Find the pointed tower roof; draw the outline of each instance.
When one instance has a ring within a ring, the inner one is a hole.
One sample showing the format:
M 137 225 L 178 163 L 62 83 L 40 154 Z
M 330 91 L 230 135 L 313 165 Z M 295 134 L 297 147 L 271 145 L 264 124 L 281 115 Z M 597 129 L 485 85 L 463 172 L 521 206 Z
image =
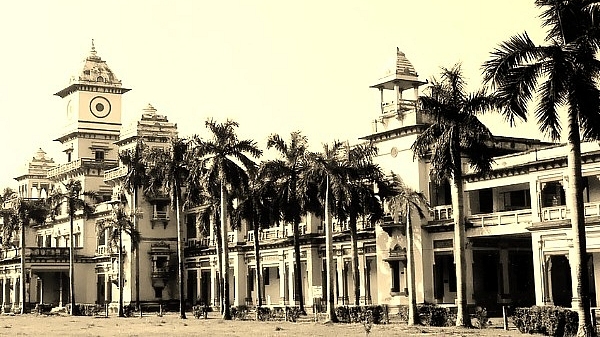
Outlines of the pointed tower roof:
M 83 61 L 83 66 L 80 73 L 70 78 L 69 86 L 54 94 L 62 98 L 77 90 L 95 87 L 114 88 L 112 89 L 108 89 L 108 92 L 123 93 L 129 91 L 130 89 L 122 88 L 122 84 L 104 60 L 98 55 L 94 43 L 93 38 L 90 53 Z
M 418 80 L 418 75 L 415 69 L 404 53 L 397 47 L 396 50 L 396 56 L 393 61 L 388 64 L 383 76 L 378 79 L 377 83 L 370 87 L 376 88 L 393 89 L 395 84 L 399 84 L 402 91 L 403 90 L 426 83 Z

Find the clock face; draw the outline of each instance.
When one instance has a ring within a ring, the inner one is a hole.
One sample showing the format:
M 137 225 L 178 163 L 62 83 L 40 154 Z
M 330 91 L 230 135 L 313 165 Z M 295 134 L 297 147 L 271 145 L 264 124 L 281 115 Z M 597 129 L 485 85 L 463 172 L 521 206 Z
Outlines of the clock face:
M 90 111 L 94 116 L 98 118 L 102 118 L 106 117 L 110 114 L 111 110 L 111 105 L 109 101 L 104 97 L 100 96 L 95 96 L 90 102 Z

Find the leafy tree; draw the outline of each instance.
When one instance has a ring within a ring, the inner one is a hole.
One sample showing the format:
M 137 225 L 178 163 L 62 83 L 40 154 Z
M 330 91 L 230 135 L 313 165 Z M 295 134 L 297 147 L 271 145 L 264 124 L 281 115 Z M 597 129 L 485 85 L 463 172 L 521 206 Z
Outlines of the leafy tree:
M 64 184 L 63 182 L 64 192 L 58 189 L 53 190 L 49 197 L 49 200 L 52 207 L 51 215 L 54 219 L 59 213 L 65 204 L 66 210 L 69 220 L 69 287 L 71 310 L 71 315 L 77 315 L 76 308 L 75 294 L 74 263 L 74 237 L 73 233 L 74 221 L 77 212 L 81 211 L 82 216 L 86 219 L 93 214 L 95 210 L 93 204 L 87 201 L 90 200 L 94 203 L 98 200 L 98 196 L 96 192 L 90 191 L 83 191 L 81 182 L 77 180 L 71 180 Z
M 128 192 L 132 195 L 131 211 L 133 224 L 137 230 L 138 224 L 137 220 L 138 194 L 140 188 L 148 183 L 147 168 L 145 157 L 148 150 L 147 146 L 143 143 L 142 139 L 137 139 L 135 148 L 123 151 L 119 155 L 121 163 L 127 167 L 127 172 L 123 181 L 123 185 Z M 136 307 L 139 308 L 140 290 L 139 252 L 136 249 L 134 253 L 135 259 L 135 295 Z
M 2 208 L 3 221 L 2 228 L 4 244 L 12 244 L 12 235 L 19 232 L 20 261 L 21 277 L 19 290 L 20 294 L 21 304 L 20 310 L 21 314 L 25 314 L 25 305 L 26 293 L 25 282 L 26 278 L 25 257 L 26 231 L 33 224 L 37 225 L 44 224 L 50 212 L 48 205 L 45 200 L 39 199 L 26 199 L 18 196 L 12 192 L 12 198 L 7 195 L 3 197 L 6 208 Z
M 484 65 L 484 81 L 496 89 L 501 112 L 510 124 L 514 125 L 517 119 L 527 121 L 528 113 L 527 108 L 534 95 L 538 100 L 535 115 L 540 131 L 553 140 L 560 140 L 561 130 L 559 111 L 566 107 L 567 143 L 568 154 L 567 159 L 569 184 L 567 202 L 571 217 L 574 252 L 569 258 L 575 270 L 576 294 L 574 300 L 579 317 L 578 337 L 594 335 L 589 309 L 588 272 L 585 260 L 586 244 L 581 163 L 581 139 L 600 139 L 600 94 L 597 81 L 600 70 L 600 64 L 596 56 L 600 45 L 600 1 L 580 0 L 557 1 L 553 0 L 537 0 L 536 5 L 544 11 L 541 15 L 543 27 L 547 27 L 546 45 L 540 46 L 535 44 L 526 33 L 513 36 L 494 50 L 490 59 Z
M 96 231 L 99 237 L 104 233 L 110 246 L 117 249 L 118 255 L 118 280 L 119 294 L 118 317 L 124 317 L 123 304 L 124 273 L 123 268 L 123 233 L 129 236 L 131 244 L 132 252 L 137 250 L 141 237 L 132 219 L 132 215 L 128 214 L 126 208 L 127 200 L 124 194 L 120 194 L 120 199 L 113 206 L 111 217 L 99 220 L 96 224 Z
M 229 120 L 223 123 L 218 123 L 213 120 L 208 120 L 205 124 L 211 133 L 211 139 L 207 140 L 194 136 L 194 145 L 193 156 L 200 161 L 198 167 L 202 167 L 207 181 L 218 182 L 221 206 L 220 214 L 221 218 L 222 261 L 223 265 L 222 281 L 223 287 L 223 319 L 230 320 L 231 316 L 229 300 L 229 270 L 228 247 L 228 228 L 227 224 L 228 214 L 229 196 L 246 188 L 248 180 L 248 172 L 252 173 L 256 168 L 256 163 L 249 157 L 258 158 L 262 153 L 253 140 L 239 140 L 235 131 L 238 126 L 236 122 Z M 215 190 L 211 188 L 211 192 L 216 194 Z
M 466 292 L 465 227 L 463 172 L 463 156 L 477 172 L 488 172 L 491 168 L 492 157 L 485 143 L 492 141 L 492 135 L 488 128 L 478 120 L 477 115 L 492 108 L 495 100 L 482 89 L 472 94 L 467 94 L 465 89 L 466 85 L 459 64 L 450 69 L 442 68 L 441 80 L 433 79 L 428 94 L 420 98 L 419 102 L 421 110 L 430 117 L 430 125 L 417 138 L 412 147 L 415 157 L 430 157 L 432 179 L 439 183 L 446 180 L 451 181 L 451 190 L 454 224 L 454 251 L 457 281 L 457 326 L 470 326 L 470 320 L 466 309 L 467 303 Z

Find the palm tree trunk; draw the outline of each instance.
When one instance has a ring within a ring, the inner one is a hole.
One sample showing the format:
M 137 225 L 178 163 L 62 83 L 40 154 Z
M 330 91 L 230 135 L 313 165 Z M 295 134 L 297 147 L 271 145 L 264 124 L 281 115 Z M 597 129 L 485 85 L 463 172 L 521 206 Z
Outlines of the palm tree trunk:
M 457 285 L 457 296 L 456 300 L 457 310 L 457 315 L 456 326 L 465 327 L 470 326 L 470 320 L 467 312 L 466 275 L 466 261 L 465 252 L 466 246 L 463 197 L 463 189 L 461 172 L 455 172 L 452 181 L 452 193 L 454 222 L 455 226 L 454 231 L 454 251 Z
M 227 210 L 227 192 L 224 184 L 221 180 L 221 233 L 223 256 L 222 261 L 223 269 L 222 273 L 223 297 L 223 305 L 222 318 L 225 320 L 232 320 L 230 309 L 229 294 L 229 270 L 228 247 L 228 230 L 227 221 L 228 217 Z
M 349 221 L 350 234 L 351 244 L 352 266 L 353 271 L 354 297 L 354 303 L 356 306 L 360 305 L 360 272 L 358 262 L 357 232 L 357 216 L 351 213 Z
M 186 319 L 185 307 L 184 284 L 184 252 L 183 233 L 183 229 L 181 223 L 181 212 L 180 205 L 181 193 L 179 185 L 176 182 L 175 187 L 175 207 L 177 227 L 177 245 L 178 265 L 179 287 L 179 293 L 180 319 Z
M 259 237 L 259 231 L 257 223 L 253 223 L 254 243 L 254 249 L 256 265 L 256 270 L 255 275 L 257 291 L 257 304 L 256 306 L 257 308 L 256 312 L 258 316 L 258 309 L 262 306 L 262 300 L 263 296 L 262 291 L 262 270 L 260 260 Z
M 573 256 L 569 257 L 575 270 L 576 294 L 572 300 L 574 308 L 577 311 L 579 319 L 577 336 L 594 336 L 595 332 L 592 326 L 590 312 L 588 271 L 586 260 L 587 255 L 586 248 L 586 237 L 583 200 L 582 185 L 581 156 L 581 151 L 579 125 L 576 116 L 574 112 L 568 111 L 568 140 L 567 145 L 569 150 L 567 159 L 568 163 L 568 204 L 571 215 L 571 225 L 573 241 Z
M 118 259 L 118 282 L 119 292 L 118 317 L 124 317 L 123 304 L 123 284 L 124 286 L 123 277 L 123 251 L 122 232 L 121 228 L 118 228 L 119 232 L 119 236 Z
M 413 231 L 410 210 L 410 204 L 407 202 L 406 209 L 406 236 L 407 258 L 407 267 L 408 289 L 408 325 L 415 325 L 418 321 L 417 310 L 415 276 L 415 264 L 413 242 Z
M 76 313 L 75 299 L 74 274 L 74 237 L 73 233 L 74 223 L 74 208 L 73 201 L 69 199 L 69 210 L 70 230 L 69 234 L 70 238 L 69 243 L 69 286 L 71 310 L 71 315 L 74 316 L 79 313 Z
M 301 261 L 301 255 L 299 237 L 300 236 L 299 229 L 299 223 L 294 222 L 293 226 L 294 264 L 294 281 L 295 285 L 294 294 L 294 300 L 298 301 L 299 307 L 300 312 L 305 313 L 304 304 L 302 284 Z
M 25 302 L 26 292 L 25 283 L 26 279 L 25 262 L 25 224 L 21 221 L 20 231 L 21 229 L 20 236 L 20 266 L 21 270 L 20 291 L 21 302 L 20 311 L 21 315 L 25 313 Z
M 216 217 L 213 213 L 211 216 L 211 221 L 213 221 L 215 249 L 216 251 L 218 268 L 218 275 L 217 280 L 218 288 L 218 292 L 217 296 L 219 301 L 219 305 L 220 313 L 223 314 L 223 293 L 222 288 L 223 290 L 222 281 L 223 270 L 222 257 L 222 249 L 221 251 L 222 242 L 220 232 L 220 228 L 216 221 Z
M 140 272 L 139 267 L 140 265 L 139 246 L 142 242 L 138 242 L 138 248 L 134 251 L 132 247 L 132 253 L 135 257 L 135 297 L 136 307 L 139 311 L 140 301 Z M 139 231 L 137 220 L 137 213 L 138 191 L 138 187 L 134 185 L 133 200 L 132 207 L 133 221 L 133 225 L 135 229 Z M 141 241 L 141 236 L 139 240 Z
M 337 318 L 335 314 L 335 300 L 334 296 L 335 276 L 335 271 L 333 268 L 333 253 L 332 230 L 332 223 L 329 208 L 329 176 L 327 176 L 326 185 L 325 208 L 325 229 L 326 239 L 325 237 L 326 245 L 326 270 L 327 292 L 327 312 L 330 322 L 337 322 Z

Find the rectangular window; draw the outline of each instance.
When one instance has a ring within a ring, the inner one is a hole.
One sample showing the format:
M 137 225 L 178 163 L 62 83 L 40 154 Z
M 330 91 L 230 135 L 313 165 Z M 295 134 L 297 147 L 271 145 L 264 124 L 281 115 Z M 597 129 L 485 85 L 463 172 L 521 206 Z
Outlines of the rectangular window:
M 270 284 L 269 281 L 270 278 L 269 273 L 269 268 L 267 267 L 268 268 L 263 268 L 263 281 L 265 286 L 269 285 Z
M 37 238 L 37 247 L 43 247 L 44 243 L 44 239 L 43 235 L 38 235 Z
M 46 235 L 45 240 L 45 247 L 51 247 L 51 235 Z
M 105 155 L 104 151 L 100 150 L 96 150 L 95 153 L 95 160 L 99 161 L 103 161 L 105 157 Z

